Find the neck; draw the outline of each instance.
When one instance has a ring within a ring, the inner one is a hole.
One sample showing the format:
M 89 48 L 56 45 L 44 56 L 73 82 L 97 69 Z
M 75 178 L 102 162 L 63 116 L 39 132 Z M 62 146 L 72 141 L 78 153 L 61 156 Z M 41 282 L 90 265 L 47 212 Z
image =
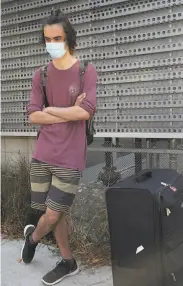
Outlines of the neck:
M 53 60 L 53 62 L 54 66 L 58 69 L 64 69 L 62 70 L 70 68 L 77 60 L 75 56 L 70 54 L 69 52 L 65 52 L 67 53 L 61 58 L 60 58 Z

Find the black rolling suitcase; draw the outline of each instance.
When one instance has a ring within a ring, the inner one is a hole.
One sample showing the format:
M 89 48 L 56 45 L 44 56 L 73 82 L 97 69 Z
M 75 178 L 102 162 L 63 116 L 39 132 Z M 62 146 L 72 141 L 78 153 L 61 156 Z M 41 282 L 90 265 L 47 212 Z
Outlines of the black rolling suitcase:
M 113 278 L 114 286 L 183 286 L 183 176 L 173 170 L 167 169 L 157 169 L 155 170 L 149 170 L 141 172 L 137 177 L 135 175 L 121 181 L 106 191 L 106 197 L 108 216 L 111 245 L 111 251 Z

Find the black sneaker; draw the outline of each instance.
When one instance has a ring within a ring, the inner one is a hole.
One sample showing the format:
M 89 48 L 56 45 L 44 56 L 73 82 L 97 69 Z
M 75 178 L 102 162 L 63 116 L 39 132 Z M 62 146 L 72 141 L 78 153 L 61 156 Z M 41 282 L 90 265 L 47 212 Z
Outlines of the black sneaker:
M 65 261 L 63 258 L 60 263 L 59 261 L 56 266 L 53 270 L 49 272 L 42 278 L 42 282 L 46 285 L 54 285 L 58 283 L 64 279 L 66 277 L 75 275 L 79 272 L 79 268 L 78 267 L 75 258 L 73 261 L 72 266 L 70 262 L 71 261 Z
M 28 225 L 24 228 L 24 232 L 25 242 L 22 248 L 21 255 L 21 259 L 22 257 L 23 262 L 27 264 L 31 262 L 34 256 L 36 247 L 38 243 L 31 243 L 29 238 L 32 233 L 34 232 L 35 228 L 35 226 L 33 225 Z

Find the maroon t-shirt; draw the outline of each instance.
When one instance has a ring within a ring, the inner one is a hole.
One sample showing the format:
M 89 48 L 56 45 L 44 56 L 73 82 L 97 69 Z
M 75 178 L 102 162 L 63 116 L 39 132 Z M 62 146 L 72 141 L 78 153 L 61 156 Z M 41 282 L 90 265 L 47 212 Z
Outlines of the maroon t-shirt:
M 76 121 L 47 125 L 42 125 L 40 128 L 40 134 L 35 147 L 33 158 L 55 166 L 77 169 L 81 171 L 85 168 L 86 156 L 86 150 L 87 144 L 86 144 L 85 121 Z M 84 92 L 86 93 L 86 97 L 80 106 L 87 111 L 93 116 L 96 108 L 96 91 L 97 73 L 95 67 L 89 63 L 84 75 L 84 83 L 82 92 L 80 92 L 80 64 L 78 60 L 72 67 L 66 70 L 58 70 L 51 61 L 48 65 L 46 87 L 46 92 L 49 106 L 60 107 L 69 107 L 74 105 L 77 97 L 80 93 Z M 41 111 L 43 108 L 43 90 L 41 80 L 41 67 L 35 71 L 32 83 L 32 89 L 30 98 L 30 102 L 27 108 L 28 115 L 36 111 Z

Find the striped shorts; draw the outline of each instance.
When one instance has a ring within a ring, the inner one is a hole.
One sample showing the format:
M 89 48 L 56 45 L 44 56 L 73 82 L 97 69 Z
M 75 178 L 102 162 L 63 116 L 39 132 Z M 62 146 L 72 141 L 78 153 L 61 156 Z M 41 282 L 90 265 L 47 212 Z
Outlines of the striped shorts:
M 71 206 L 75 197 L 77 191 L 81 176 L 81 172 L 77 170 L 52 166 L 46 163 L 43 163 L 35 159 L 32 159 L 30 175 L 31 187 L 31 207 L 35 209 L 45 211 L 47 207 L 54 211 L 68 213 Z

